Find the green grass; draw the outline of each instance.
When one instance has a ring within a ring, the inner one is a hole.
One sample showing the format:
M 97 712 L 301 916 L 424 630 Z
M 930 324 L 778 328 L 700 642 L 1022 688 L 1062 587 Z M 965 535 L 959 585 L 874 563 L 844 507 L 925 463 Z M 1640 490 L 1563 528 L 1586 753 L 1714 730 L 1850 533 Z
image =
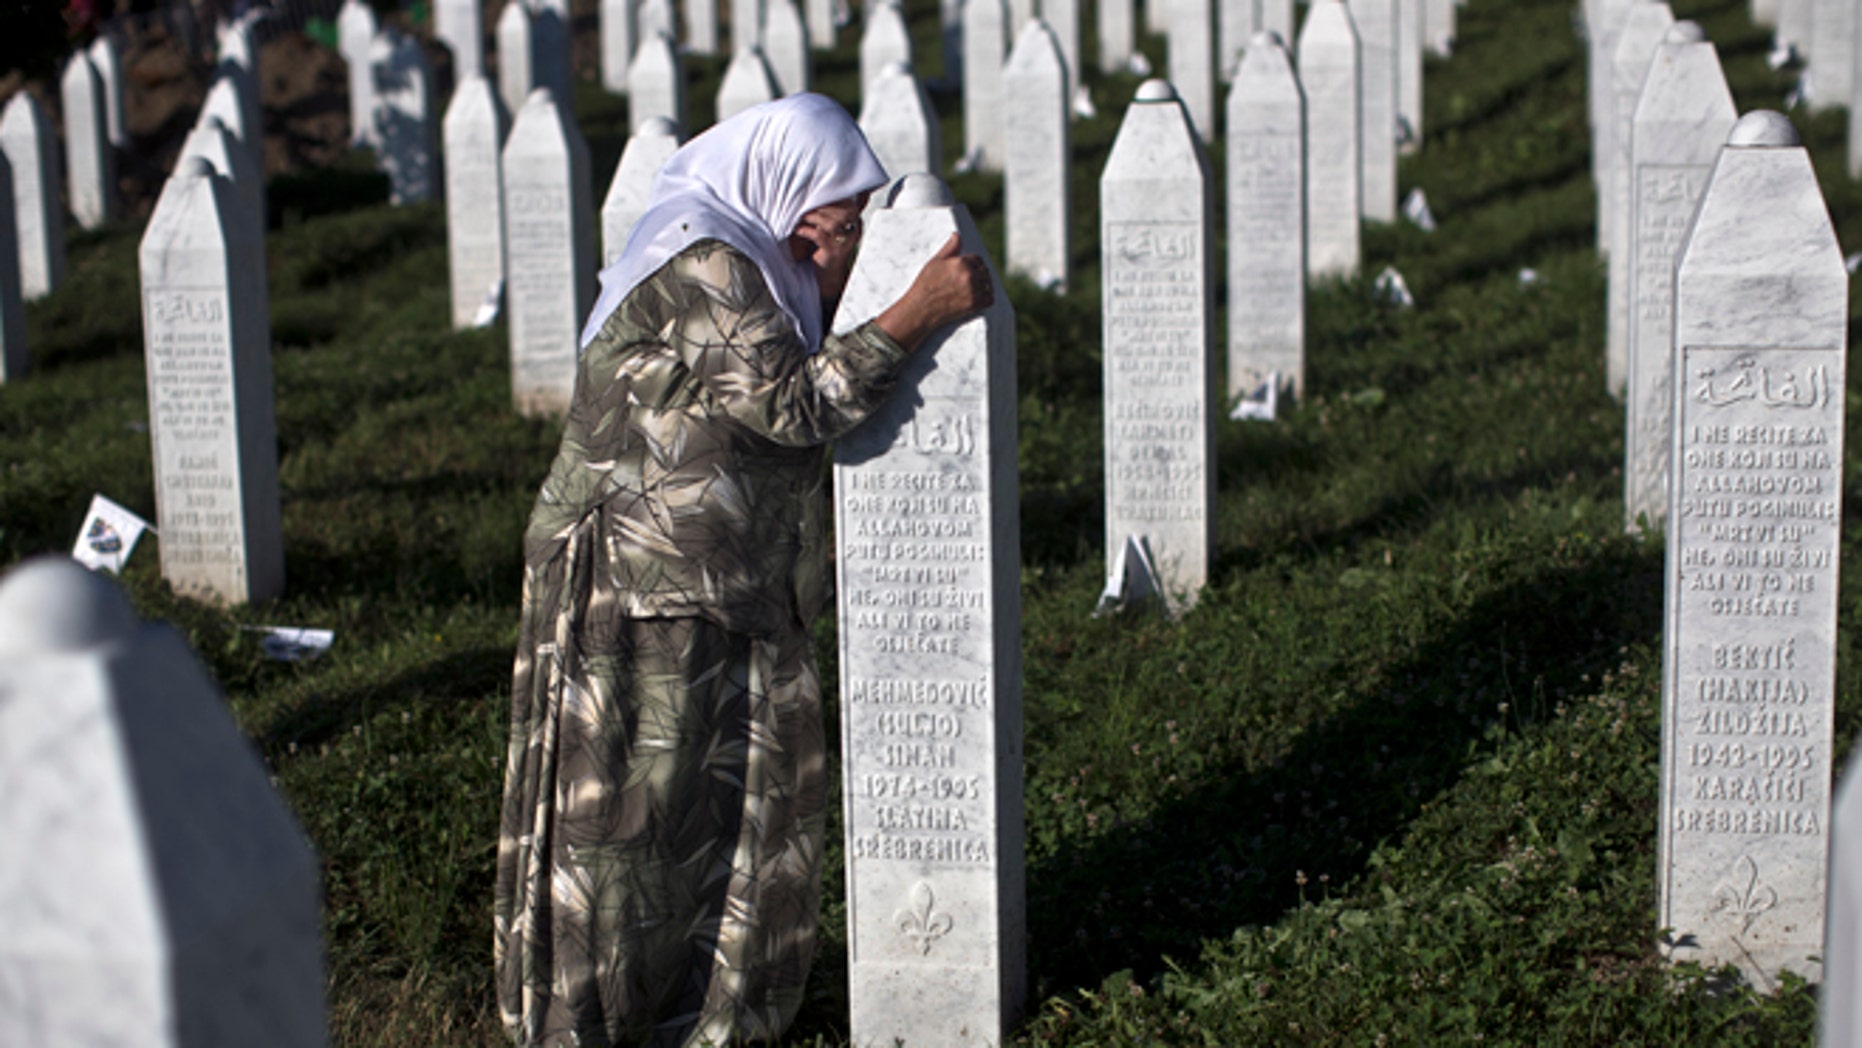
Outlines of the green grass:
M 1208 592 L 1187 619 L 1088 617 L 1102 576 L 1096 179 L 1135 77 L 1092 82 L 1103 117 L 1074 125 L 1075 290 L 1051 297 L 1014 283 L 1020 375 L 1030 996 L 1026 1044 L 1808 1044 L 1815 992 L 1797 982 L 1766 998 L 1659 960 L 1654 923 L 1661 548 L 1621 534 L 1621 409 L 1603 393 L 1603 274 L 1596 257 L 1580 49 L 1567 1 L 1477 0 L 1463 11 L 1457 55 L 1428 65 L 1426 145 L 1402 163 L 1402 186 L 1426 188 L 1442 228 L 1370 227 L 1365 272 L 1397 265 L 1419 301 L 1409 312 L 1375 302 L 1363 280 L 1319 287 L 1309 301 L 1309 397 L 1272 424 L 1220 424 L 1219 542 Z M 554 427 L 510 414 L 503 329 L 448 333 L 442 210 L 383 206 L 378 181 L 351 166 L 275 182 L 269 251 L 289 594 L 264 606 L 220 611 L 172 597 L 144 548 L 123 579 L 141 611 L 187 633 L 323 856 L 334 1040 L 346 1046 L 499 1044 L 490 980 L 490 888 L 524 520 L 555 443 Z M 77 237 L 67 287 L 28 310 L 35 374 L 0 390 L 0 564 L 69 545 L 94 490 L 153 517 L 135 269 L 135 228 Z M 823 947 L 793 1042 L 838 1044 L 847 1034 L 839 824 L 832 826 Z M 1679 2 L 1718 41 L 1741 108 L 1778 105 L 1790 82 L 1764 67 L 1765 35 L 1746 22 L 1743 0 Z M 1840 756 L 1857 730 L 1858 475 L 1849 469 L 1837 728 Z M 1862 190 L 1842 174 L 1843 113 L 1799 119 L 1847 246 L 1862 247 Z M 626 107 L 585 82 L 577 99 L 601 190 L 619 157 Z M 265 662 L 242 623 L 333 627 L 336 647 L 309 664 Z M 953 178 L 998 256 L 1002 231 L 998 180 Z M 816 66 L 821 88 L 850 99 L 857 66 L 850 35 Z M 696 64 L 694 98 L 706 109 L 722 66 Z M 961 149 L 955 96 L 941 96 L 947 153 Z M 835 681 L 832 622 L 818 628 L 825 684 Z M 913 5 L 920 49 L 931 47 L 930 2 Z

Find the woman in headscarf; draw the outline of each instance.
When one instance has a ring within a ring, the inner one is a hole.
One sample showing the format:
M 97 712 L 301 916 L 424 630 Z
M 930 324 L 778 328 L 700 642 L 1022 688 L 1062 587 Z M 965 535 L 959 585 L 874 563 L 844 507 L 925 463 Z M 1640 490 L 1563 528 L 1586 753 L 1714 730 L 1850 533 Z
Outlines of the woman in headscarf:
M 809 627 L 824 602 L 824 445 L 859 423 L 887 397 L 903 359 L 932 331 L 990 305 L 990 281 L 980 258 L 958 254 L 954 236 L 896 306 L 842 336 L 823 335 L 859 243 L 861 210 L 887 177 L 846 111 L 821 95 L 799 95 L 751 108 L 697 137 L 669 160 L 589 319 L 560 450 L 539 495 L 525 538 L 526 572 L 497 867 L 495 957 L 501 1015 L 512 1038 L 522 1045 L 721 1045 L 776 1039 L 796 1015 L 815 944 L 827 792 L 824 732 Z

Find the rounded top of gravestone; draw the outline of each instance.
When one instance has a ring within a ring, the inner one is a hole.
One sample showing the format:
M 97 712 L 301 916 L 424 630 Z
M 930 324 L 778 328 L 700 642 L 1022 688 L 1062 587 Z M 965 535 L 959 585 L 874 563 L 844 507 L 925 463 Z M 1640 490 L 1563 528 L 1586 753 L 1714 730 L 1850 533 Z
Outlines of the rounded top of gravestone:
M 1134 101 L 1139 102 L 1156 102 L 1175 101 L 1177 97 L 1173 87 L 1166 79 L 1152 78 L 1143 82 L 1137 90 Z
M 66 557 L 44 556 L 25 561 L 0 581 L 0 658 L 24 657 L 42 653 L 75 652 L 129 639 L 138 631 L 141 622 L 118 586 Z
M 533 89 L 526 98 L 525 103 L 526 107 L 544 104 L 553 104 L 553 94 L 549 88 L 540 86 Z
M 912 208 L 937 208 L 955 206 L 954 197 L 948 185 L 935 175 L 924 173 L 907 174 L 898 181 L 891 195 L 890 206 L 895 209 Z
M 1795 127 L 1787 117 L 1775 111 L 1761 110 L 1746 114 L 1739 119 L 1730 132 L 1726 144 L 1730 148 L 1766 148 L 1795 147 L 1801 145 L 1801 139 Z
M 1249 45 L 1250 49 L 1266 47 L 1276 47 L 1284 49 L 1284 41 L 1277 32 L 1270 30 L 1262 30 L 1252 35 Z
M 1689 44 L 1706 42 L 1707 37 L 1703 28 L 1696 22 L 1689 20 L 1674 22 L 1666 31 L 1662 43 L 1667 44 Z
M 196 155 L 190 155 L 182 160 L 177 166 L 174 172 L 174 177 L 186 179 L 209 177 L 216 173 L 210 161 L 203 157 Z

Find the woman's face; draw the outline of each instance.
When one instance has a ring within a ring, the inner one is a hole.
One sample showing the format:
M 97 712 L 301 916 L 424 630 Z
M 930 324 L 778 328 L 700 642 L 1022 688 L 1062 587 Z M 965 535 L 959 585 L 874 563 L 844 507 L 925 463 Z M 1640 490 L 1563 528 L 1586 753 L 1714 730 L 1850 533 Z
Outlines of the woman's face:
M 791 250 L 798 261 L 808 259 L 814 262 L 823 296 L 837 298 L 844 286 L 863 231 L 861 217 L 871 193 L 863 193 L 810 210 L 804 214 L 789 239 Z

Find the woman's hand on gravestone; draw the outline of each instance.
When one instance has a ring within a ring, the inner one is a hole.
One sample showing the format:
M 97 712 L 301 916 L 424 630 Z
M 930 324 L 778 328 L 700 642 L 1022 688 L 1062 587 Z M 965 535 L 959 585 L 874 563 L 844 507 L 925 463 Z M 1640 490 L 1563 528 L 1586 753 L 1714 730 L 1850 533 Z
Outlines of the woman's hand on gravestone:
M 876 321 L 881 328 L 909 351 L 914 350 L 935 330 L 987 310 L 995 301 L 990 269 L 979 254 L 962 254 L 959 236 L 953 233 L 921 270 L 903 297 L 879 315 Z

